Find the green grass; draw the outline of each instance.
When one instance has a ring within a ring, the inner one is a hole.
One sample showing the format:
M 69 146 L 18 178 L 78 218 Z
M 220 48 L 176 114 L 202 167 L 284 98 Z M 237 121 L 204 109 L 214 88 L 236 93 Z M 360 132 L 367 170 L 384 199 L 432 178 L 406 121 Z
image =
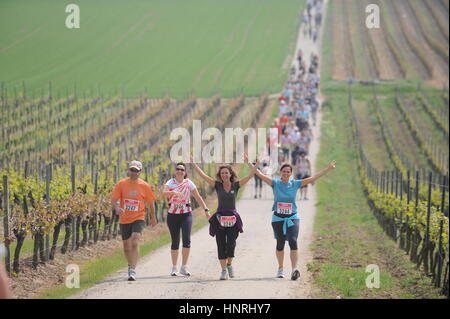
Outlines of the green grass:
M 167 93 L 179 98 L 189 91 L 201 96 L 209 96 L 219 91 L 225 96 L 235 96 L 242 88 L 247 95 L 258 95 L 264 92 L 276 92 L 281 89 L 287 75 L 286 56 L 292 56 L 297 32 L 298 16 L 305 4 L 305 0 L 245 0 L 196 0 L 188 1 L 176 0 L 122 1 L 116 0 L 76 1 L 80 8 L 80 29 L 67 29 L 65 25 L 65 8 L 67 4 L 56 0 L 43 0 L 33 5 L 24 0 L 5 0 L 0 2 L 0 66 L 1 72 L 0 79 L 12 93 L 15 86 L 19 93 L 25 80 L 28 96 L 33 89 L 38 95 L 52 81 L 54 95 L 67 89 L 71 92 L 76 81 L 78 91 L 90 94 L 114 92 L 121 92 L 130 97 L 146 92 L 152 96 L 161 96 Z
M 323 92 L 328 99 L 325 104 L 322 124 L 321 147 L 318 157 L 318 167 L 324 167 L 334 158 L 337 162 L 337 169 L 319 181 L 316 186 L 318 194 L 317 211 L 314 230 L 316 240 L 313 245 L 315 260 L 309 267 L 314 273 L 315 282 L 320 291 L 313 297 L 322 298 L 335 298 L 339 296 L 343 298 L 442 298 L 438 291 L 432 287 L 430 279 L 417 270 L 408 258 L 384 232 L 377 222 L 366 200 L 357 171 L 357 157 L 351 137 L 350 114 L 348 108 L 346 90 L 336 93 L 335 88 L 343 83 L 332 83 L 330 87 L 326 84 L 323 88 Z M 365 279 L 369 274 L 364 271 L 369 264 L 379 265 L 381 285 L 379 289 L 366 287 Z M 355 95 L 362 97 L 366 91 L 365 87 L 356 86 Z
M 366 279 L 369 273 L 365 272 L 365 268 L 347 269 L 337 264 L 325 264 L 317 281 L 319 284 L 342 292 L 342 296 L 349 297 L 356 297 L 361 295 L 364 289 L 366 289 Z M 391 288 L 393 283 L 392 279 L 387 273 L 380 273 L 380 287 Z
M 109 256 L 95 259 L 79 264 L 80 268 L 80 288 L 67 288 L 64 284 L 55 286 L 39 293 L 35 298 L 42 299 L 61 299 L 69 297 L 78 293 L 83 290 L 92 286 L 124 267 L 126 267 L 126 260 L 123 254 L 123 248 L 118 248 Z M 165 233 L 156 239 L 149 240 L 140 245 L 139 251 L 140 257 L 142 257 L 159 248 L 171 242 L 169 231 Z M 195 232 L 208 224 L 207 219 L 198 217 L 194 219 L 192 232 Z

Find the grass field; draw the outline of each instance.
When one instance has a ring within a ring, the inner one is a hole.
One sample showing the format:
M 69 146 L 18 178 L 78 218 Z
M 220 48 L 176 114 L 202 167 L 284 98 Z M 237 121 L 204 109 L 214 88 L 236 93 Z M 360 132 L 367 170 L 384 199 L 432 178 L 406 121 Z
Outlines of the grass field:
M 266 91 L 275 92 L 280 90 L 286 78 L 289 63 L 286 57 L 293 54 L 299 15 L 304 5 L 305 0 L 243 0 L 218 1 L 202 0 L 184 1 L 180 0 L 124 1 L 114 0 L 76 1 L 80 8 L 80 29 L 68 29 L 65 25 L 66 16 L 65 3 L 54 0 L 44 0 L 32 6 L 25 0 L 6 0 L 0 2 L 0 81 L 4 81 L 7 88 L 21 90 L 24 79 L 28 95 L 34 89 L 38 95 L 44 87 L 46 91 L 51 80 L 54 93 L 72 91 L 75 81 L 79 92 L 122 92 L 129 97 L 145 92 L 152 96 L 161 96 L 167 93 L 179 97 L 192 90 L 199 96 L 210 96 L 217 90 L 224 96 L 235 96 L 242 88 L 246 94 L 256 95 Z
M 317 184 L 318 199 L 314 233 L 316 239 L 313 244 L 314 260 L 309 266 L 314 275 L 317 288 L 314 298 L 413 298 L 443 298 L 439 291 L 430 285 L 431 279 L 422 273 L 384 232 L 375 218 L 364 193 L 357 170 L 357 152 L 352 138 L 351 121 L 347 97 L 348 81 L 336 81 L 336 73 L 346 74 L 340 79 L 346 79 L 351 76 L 364 79 L 372 79 L 369 53 L 363 51 L 362 41 L 358 32 L 353 32 L 352 37 L 339 44 L 339 32 L 346 28 L 347 19 L 353 19 L 349 26 L 354 28 L 356 19 L 347 17 L 343 20 L 343 5 L 351 5 L 345 1 L 330 1 L 322 48 L 321 91 L 325 98 L 321 134 L 321 148 L 316 165 L 320 167 L 326 165 L 332 158 L 337 161 L 337 171 Z M 394 146 L 411 164 L 426 169 L 430 168 L 425 154 L 416 143 L 402 116 L 395 106 L 394 90 L 397 86 L 403 97 L 415 100 L 418 84 L 427 79 L 420 74 L 420 65 L 413 63 L 418 59 L 412 51 L 405 49 L 407 43 L 393 30 L 398 27 L 388 15 L 383 34 L 371 34 L 373 41 L 386 39 L 388 34 L 397 39 L 396 45 L 402 48 L 401 57 L 408 67 L 406 77 L 400 76 L 398 70 L 391 69 L 391 81 L 386 84 L 376 86 L 376 93 L 385 118 L 384 129 L 390 131 Z M 394 168 L 381 132 L 381 128 L 374 115 L 374 107 L 369 105 L 374 96 L 371 86 L 353 84 L 353 104 L 361 134 L 362 146 L 364 151 L 379 170 L 390 170 Z M 447 93 L 423 84 L 422 89 L 433 109 L 448 118 Z M 414 118 L 419 118 L 422 130 L 434 134 L 443 147 L 448 144 L 433 122 L 417 103 L 414 109 Z M 365 269 L 368 264 L 377 264 L 380 269 L 380 289 L 368 289 L 365 284 L 366 273 Z M 395 64 L 391 53 L 392 60 L 383 60 L 391 65 Z M 380 69 L 381 74 L 387 74 L 385 69 Z M 387 3 L 379 0 L 378 4 Z M 442 89 L 442 84 L 435 86 Z M 339 188 L 339 196 L 335 195 Z

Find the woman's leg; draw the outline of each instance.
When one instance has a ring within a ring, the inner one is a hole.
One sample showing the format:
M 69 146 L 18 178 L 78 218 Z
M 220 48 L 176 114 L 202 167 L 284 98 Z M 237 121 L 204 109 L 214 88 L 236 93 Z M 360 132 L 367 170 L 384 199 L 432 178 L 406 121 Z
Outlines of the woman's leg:
M 283 233 L 283 222 L 272 222 L 272 227 L 277 241 L 276 250 L 276 256 L 278 263 L 279 268 L 283 268 L 284 260 L 284 252 L 285 240 L 285 236 Z
M 182 253 L 182 265 L 186 265 L 188 261 L 190 250 L 191 240 L 192 218 L 192 214 L 190 213 L 184 216 L 183 215 L 183 220 L 181 225 L 182 235 L 183 246 Z
M 238 231 L 237 226 L 236 226 L 226 229 L 226 248 L 227 260 L 230 265 L 235 255 L 236 240 L 238 236 Z
M 218 252 L 218 257 L 222 270 L 226 270 L 226 263 L 227 259 L 226 252 L 226 234 L 224 230 L 220 229 L 218 229 L 216 233 L 216 240 Z
M 181 225 L 178 219 L 181 216 L 177 216 L 173 214 L 167 214 L 167 223 L 171 236 L 172 241 L 171 248 L 171 254 L 172 262 L 173 266 L 176 266 L 178 257 L 178 253 L 180 241 L 180 235 Z
M 290 253 L 290 257 L 291 261 L 292 269 L 297 269 L 298 263 L 298 248 L 297 241 L 299 233 L 299 220 L 293 220 L 294 225 L 290 227 L 288 227 L 287 233 L 287 237 L 289 244 L 291 252 Z

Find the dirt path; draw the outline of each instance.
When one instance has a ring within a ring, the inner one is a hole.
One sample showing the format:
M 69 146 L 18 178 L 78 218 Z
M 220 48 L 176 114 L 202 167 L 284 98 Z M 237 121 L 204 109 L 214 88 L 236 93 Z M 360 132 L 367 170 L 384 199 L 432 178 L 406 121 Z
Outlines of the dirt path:
M 275 242 L 271 225 L 271 210 L 273 196 L 271 188 L 264 186 L 262 199 L 254 200 L 254 185 L 252 180 L 244 190 L 243 195 L 237 204 L 237 208 L 241 215 L 244 223 L 244 232 L 238 237 L 234 265 L 236 277 L 227 281 L 219 281 L 220 271 L 215 240 L 210 236 L 208 227 L 204 227 L 192 235 L 192 245 L 189 266 L 192 273 L 190 277 L 177 276 L 172 278 L 169 274 L 171 266 L 169 244 L 140 259 L 137 268 L 137 282 L 126 282 L 127 268 L 123 269 L 96 285 L 77 294 L 73 298 L 200 298 L 310 298 L 312 290 L 312 277 L 307 271 L 307 264 L 312 261 L 312 253 L 309 246 L 313 239 L 313 225 L 315 213 L 316 194 L 314 186 L 309 191 L 309 200 L 299 202 L 300 212 L 299 261 L 300 279 L 296 281 L 275 278 L 277 267 L 275 255 Z M 313 129 L 314 139 L 310 146 L 310 157 L 313 167 L 313 172 L 317 172 L 315 166 L 316 158 L 319 148 L 321 114 L 319 112 L 317 125 Z M 299 32 L 299 37 L 296 50 L 301 45 L 305 58 L 309 58 L 311 52 L 319 52 L 318 46 L 302 36 L 303 32 Z M 286 274 L 290 274 L 289 250 L 287 245 L 285 256 L 285 264 Z

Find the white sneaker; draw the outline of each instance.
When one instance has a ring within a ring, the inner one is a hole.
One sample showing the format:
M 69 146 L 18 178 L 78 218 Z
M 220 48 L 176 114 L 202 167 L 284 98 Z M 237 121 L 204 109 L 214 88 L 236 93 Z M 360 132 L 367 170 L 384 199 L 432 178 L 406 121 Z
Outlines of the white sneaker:
M 177 276 L 177 267 L 175 266 L 172 267 L 171 276 Z
M 223 270 L 222 270 L 220 278 L 220 280 L 227 280 L 228 278 L 228 273 L 227 269 Z
M 284 273 L 284 269 L 282 268 L 278 268 L 277 274 L 277 278 L 283 278 L 285 277 Z
M 128 269 L 128 281 L 136 281 L 136 273 L 135 269 L 134 269 L 129 266 Z
M 180 270 L 180 274 L 187 276 L 190 276 L 191 274 L 187 268 L 187 266 L 185 265 L 183 265 Z

